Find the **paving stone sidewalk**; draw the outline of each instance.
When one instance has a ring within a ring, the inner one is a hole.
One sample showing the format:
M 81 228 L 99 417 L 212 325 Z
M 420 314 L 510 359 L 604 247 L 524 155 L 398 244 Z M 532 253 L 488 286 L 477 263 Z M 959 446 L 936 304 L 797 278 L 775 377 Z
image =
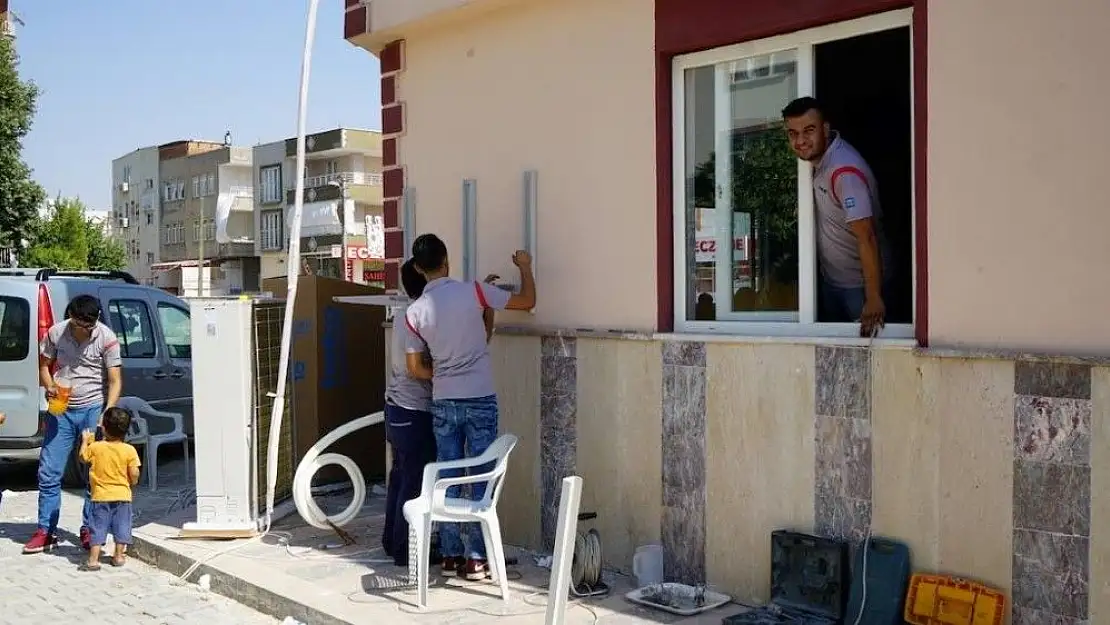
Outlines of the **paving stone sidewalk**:
M 35 528 L 37 498 L 33 468 L 0 464 L 0 585 L 0 625 L 62 625 L 124 623 L 140 625 L 176 625 L 192 623 L 208 625 L 260 625 L 280 622 L 213 593 L 205 592 L 195 585 L 178 585 L 172 576 L 132 558 L 122 569 L 106 566 L 99 572 L 80 572 L 77 568 L 87 554 L 77 545 L 82 499 L 77 493 L 63 493 L 60 535 L 63 544 L 51 553 L 27 556 L 21 554 L 22 544 Z M 181 503 L 189 494 L 173 487 L 175 476 L 159 474 L 160 491 L 152 494 L 141 489 L 136 493 L 137 525 L 143 524 L 142 517 L 159 514 Z

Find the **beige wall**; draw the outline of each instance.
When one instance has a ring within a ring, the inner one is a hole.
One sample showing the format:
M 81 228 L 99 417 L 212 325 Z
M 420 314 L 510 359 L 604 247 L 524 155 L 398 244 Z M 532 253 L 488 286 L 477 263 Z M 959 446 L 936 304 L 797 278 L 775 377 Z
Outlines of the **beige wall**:
M 1110 40 L 1103 31 L 1110 18 L 1110 3 L 1090 1 L 1078 2 L 1061 11 L 1056 4 L 1039 0 L 978 0 L 929 3 L 929 204 L 930 331 L 936 344 L 956 343 L 1060 351 L 1106 352 L 1110 347 L 1110 325 L 1105 320 L 1110 304 L 1110 282 L 1104 269 L 1110 265 L 1110 215 L 1104 200 L 1106 130 L 1100 124 L 1110 88 L 1103 79 L 1105 59 L 1110 58 Z
M 539 282 L 542 302 L 534 322 L 569 327 L 653 327 L 655 320 L 655 147 L 651 3 L 639 1 L 538 0 L 453 19 L 450 24 L 407 31 L 406 68 L 398 83 L 407 118 L 400 148 L 409 182 L 418 192 L 417 230 L 442 233 L 457 258 L 460 251 L 460 187 L 463 177 L 478 179 L 480 271 L 513 275 L 507 257 L 519 238 L 520 173 L 529 167 L 540 170 Z M 1110 41 L 1097 30 L 1110 18 L 1110 4 L 1087 2 L 1081 10 L 1059 11 L 1038 0 L 931 2 L 929 15 L 928 172 L 928 204 L 930 333 L 933 344 L 1078 352 L 1110 349 L 1110 327 L 1103 319 L 1110 295 L 1102 270 L 1110 261 L 1110 246 L 1104 241 L 1110 218 L 1099 201 L 1102 141 L 1097 122 L 1106 87 L 1099 80 L 1101 59 L 1110 57 Z M 619 297 L 612 297 L 612 267 L 643 268 L 622 274 Z
M 482 16 L 480 20 L 423 32 L 406 40 L 406 68 L 399 81 L 399 96 L 406 106 L 405 133 L 399 142 L 408 184 L 417 189 L 416 231 L 435 231 L 447 241 L 458 273 L 461 269 L 461 186 L 465 177 L 478 180 L 479 272 L 515 276 L 509 255 L 522 244 L 522 173 L 529 168 L 539 170 L 539 213 L 537 271 L 541 301 L 535 322 L 567 326 L 650 328 L 655 324 L 655 214 L 653 6 L 643 0 L 545 0 L 517 4 Z M 619 272 L 619 297 L 614 297 Z

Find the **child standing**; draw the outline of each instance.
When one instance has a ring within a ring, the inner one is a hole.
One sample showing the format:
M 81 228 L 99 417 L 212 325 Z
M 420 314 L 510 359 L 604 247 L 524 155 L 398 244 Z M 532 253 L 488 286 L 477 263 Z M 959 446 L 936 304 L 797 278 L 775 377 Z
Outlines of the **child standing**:
M 141 463 L 134 447 L 124 441 L 132 418 L 127 411 L 113 406 L 105 411 L 102 421 L 104 440 L 96 441 L 93 432 L 88 430 L 83 432 L 80 453 L 82 459 L 89 464 L 89 475 L 92 507 L 90 513 L 91 546 L 87 563 L 81 566 L 81 570 L 96 571 L 100 569 L 100 555 L 108 534 L 112 534 L 115 547 L 111 562 L 112 566 L 124 566 L 126 546 L 131 543 L 132 517 L 132 486 L 138 483 Z

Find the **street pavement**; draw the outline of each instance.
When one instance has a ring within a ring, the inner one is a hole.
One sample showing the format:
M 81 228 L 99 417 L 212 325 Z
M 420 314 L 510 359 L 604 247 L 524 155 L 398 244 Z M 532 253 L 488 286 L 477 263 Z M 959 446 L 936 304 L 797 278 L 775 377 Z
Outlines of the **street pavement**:
M 275 624 L 279 621 L 191 584 L 181 584 L 172 576 L 131 558 L 122 569 L 106 565 L 98 572 L 82 572 L 77 568 L 87 555 L 80 547 L 76 535 L 80 527 L 81 497 L 75 493 L 63 493 L 61 526 L 58 535 L 63 544 L 51 553 L 27 556 L 21 554 L 22 543 L 34 532 L 37 502 L 34 467 L 0 464 L 0 625 L 62 625 L 124 623 L 140 625 L 177 625 L 194 623 L 208 625 L 254 625 Z

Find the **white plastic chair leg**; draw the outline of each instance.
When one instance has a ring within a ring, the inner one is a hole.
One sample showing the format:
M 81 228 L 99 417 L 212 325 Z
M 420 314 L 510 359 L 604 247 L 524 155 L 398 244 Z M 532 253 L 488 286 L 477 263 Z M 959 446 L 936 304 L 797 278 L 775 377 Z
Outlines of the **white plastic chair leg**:
M 190 479 L 190 462 L 189 441 L 187 437 L 182 440 L 184 453 L 185 473 L 186 480 Z
M 420 522 L 421 526 L 420 531 L 417 567 L 418 573 L 417 577 L 418 589 L 418 606 L 423 609 L 427 607 L 428 601 L 429 570 L 430 566 L 431 518 L 427 514 L 422 516 Z
M 152 492 L 156 491 L 157 485 L 157 444 L 152 441 L 148 441 L 145 452 L 146 460 L 147 481 L 148 487 Z
M 487 561 L 491 562 L 493 570 L 500 587 L 500 591 L 504 602 L 508 604 L 510 600 L 510 595 L 504 549 L 498 521 L 496 517 L 483 524 L 486 536 Z

